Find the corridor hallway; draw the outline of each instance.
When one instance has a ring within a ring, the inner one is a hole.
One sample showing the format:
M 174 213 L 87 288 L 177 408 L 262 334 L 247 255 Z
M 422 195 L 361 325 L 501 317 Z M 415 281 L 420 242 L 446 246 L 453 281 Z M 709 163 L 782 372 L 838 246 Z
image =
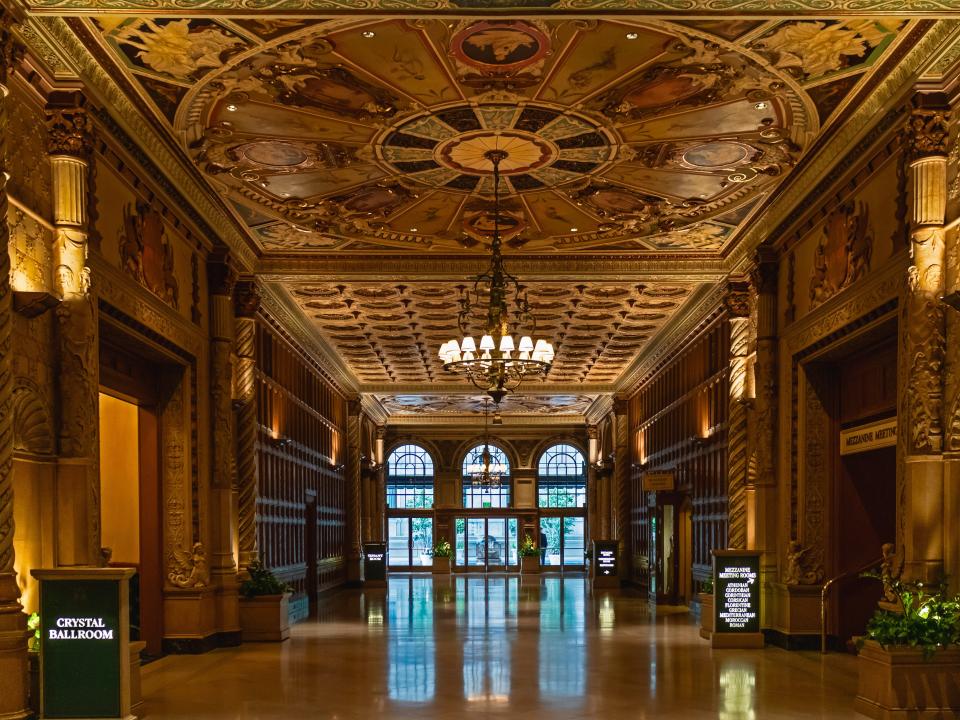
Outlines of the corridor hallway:
M 583 576 L 541 576 L 528 585 L 516 575 L 462 575 L 438 578 L 422 575 L 393 575 L 387 589 L 339 592 L 322 603 L 319 617 L 294 625 L 290 641 L 280 644 L 250 644 L 197 656 L 170 656 L 143 668 L 147 716 L 153 720 L 226 718 L 334 718 L 338 719 L 504 717 L 523 719 L 544 718 L 719 718 L 723 720 L 775 720 L 779 718 L 854 718 L 855 657 L 786 651 L 771 647 L 761 651 L 713 650 L 698 636 L 697 625 L 688 614 L 654 615 L 644 598 L 627 592 L 592 591 Z

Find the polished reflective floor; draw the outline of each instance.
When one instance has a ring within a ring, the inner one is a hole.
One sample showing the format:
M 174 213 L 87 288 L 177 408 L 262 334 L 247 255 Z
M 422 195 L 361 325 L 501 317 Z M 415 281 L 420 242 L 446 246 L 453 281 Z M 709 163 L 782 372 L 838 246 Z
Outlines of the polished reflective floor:
M 251 644 L 197 656 L 171 656 L 144 667 L 143 686 L 149 718 L 451 718 L 718 718 L 722 720 L 771 720 L 779 718 L 860 718 L 851 709 L 856 682 L 855 658 L 846 655 L 788 652 L 772 647 L 762 651 L 711 650 L 687 612 L 652 613 L 644 599 L 624 592 L 592 591 L 583 577 L 543 575 L 530 586 L 509 575 L 468 575 L 434 580 L 430 575 L 392 576 L 387 590 L 345 591 L 325 601 L 318 618 L 294 626 L 291 640 L 282 644 Z

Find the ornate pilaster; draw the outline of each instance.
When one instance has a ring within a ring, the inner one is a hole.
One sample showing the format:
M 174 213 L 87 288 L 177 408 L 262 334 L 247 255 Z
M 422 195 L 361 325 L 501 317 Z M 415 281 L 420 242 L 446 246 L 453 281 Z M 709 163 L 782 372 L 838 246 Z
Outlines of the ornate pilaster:
M 762 248 L 756 257 L 751 279 L 755 295 L 755 358 L 752 365 L 752 373 L 754 401 L 748 417 L 747 515 L 748 519 L 747 548 L 761 550 L 761 572 L 763 580 L 774 579 L 776 575 L 778 532 L 778 520 L 776 448 L 778 408 L 777 397 L 778 350 L 777 328 L 778 266 L 775 253 Z
M 259 482 L 257 453 L 258 443 L 258 415 L 256 383 L 256 314 L 259 307 L 260 293 L 256 281 L 245 281 L 238 283 L 234 293 L 236 366 L 235 371 L 234 390 L 236 444 L 236 476 L 238 491 L 238 536 L 239 566 L 242 573 L 258 556 L 256 510 Z
M 609 538 L 621 541 L 621 562 L 624 566 L 621 572 L 621 577 L 630 577 L 629 561 L 633 553 L 629 546 L 630 538 L 630 473 L 631 457 L 629 441 L 629 425 L 628 400 L 618 397 L 614 402 L 616 433 L 614 469 L 613 474 L 614 488 L 611 494 L 612 517 Z
M 98 398 L 99 385 L 97 304 L 92 290 L 88 256 L 88 180 L 92 140 L 92 123 L 85 110 L 79 107 L 51 107 L 48 111 L 48 151 L 51 165 L 54 208 L 53 278 L 55 291 L 62 301 L 57 309 L 59 355 L 60 453 L 58 473 L 58 505 L 71 509 L 69 519 L 63 517 L 59 523 L 58 558 L 60 565 L 93 565 L 99 560 L 99 479 Z
M 380 542 L 386 542 L 385 523 L 386 494 L 385 490 L 386 480 L 386 459 L 383 455 L 383 451 L 386 434 L 386 426 L 378 425 L 375 432 L 377 446 L 380 459 L 375 476 L 375 491 L 373 502 L 373 526 L 370 530 L 371 537 Z
M 945 236 L 944 225 L 947 199 L 948 109 L 945 98 L 937 94 L 918 96 L 909 122 L 910 180 L 912 219 L 910 230 L 911 265 L 908 270 L 908 284 L 901 314 L 901 362 L 899 382 L 901 451 L 905 462 L 901 489 L 899 526 L 905 559 L 904 571 L 909 578 L 932 579 L 941 573 L 943 564 L 944 448 L 944 402 L 943 369 L 945 357 L 945 323 L 943 306 L 939 299 L 944 292 Z
M 346 484 L 347 514 L 346 523 L 348 554 L 347 566 L 348 580 L 356 583 L 362 579 L 361 568 L 361 501 L 360 494 L 361 472 L 361 435 L 360 431 L 362 422 L 360 402 L 358 398 L 348 403 L 347 432 L 347 469 Z
M 747 468 L 748 458 L 747 435 L 747 402 L 752 401 L 752 369 L 749 365 L 751 346 L 751 297 L 749 284 L 742 280 L 730 280 L 728 284 L 724 302 L 727 312 L 730 334 L 728 430 L 727 434 L 728 454 L 728 548 L 745 549 L 747 545 Z
M 0 9 L 0 718 L 27 718 L 30 714 L 27 708 L 27 640 L 26 619 L 19 601 L 20 593 L 14 565 L 14 520 L 12 468 L 13 458 L 13 430 L 12 403 L 13 380 L 11 363 L 12 315 L 12 294 L 10 284 L 9 230 L 7 222 L 8 202 L 6 192 L 7 110 L 9 98 L 6 78 L 24 51 L 11 34 L 13 20 L 8 11 Z
M 236 633 L 239 629 L 239 616 L 236 571 L 233 550 L 236 531 L 235 486 L 233 390 L 232 386 L 234 330 L 233 292 L 237 277 L 228 254 L 224 251 L 216 251 L 207 259 L 207 268 L 210 316 L 210 376 L 212 464 L 211 501 L 212 534 L 210 558 L 212 583 L 217 589 L 217 628 L 222 633 Z

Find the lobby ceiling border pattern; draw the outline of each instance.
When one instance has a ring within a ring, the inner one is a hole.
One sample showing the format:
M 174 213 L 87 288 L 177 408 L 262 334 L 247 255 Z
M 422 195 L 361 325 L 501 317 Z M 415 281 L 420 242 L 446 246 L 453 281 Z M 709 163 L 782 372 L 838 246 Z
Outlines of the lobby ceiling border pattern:
M 257 266 L 257 255 L 250 246 L 248 237 L 240 232 L 233 217 L 225 208 L 219 207 L 209 198 L 209 189 L 193 176 L 194 169 L 167 145 L 166 139 L 150 123 L 118 84 L 98 62 L 63 18 L 55 17 L 27 18 L 26 24 L 53 46 L 62 50 L 74 72 L 84 82 L 99 102 L 111 109 L 113 118 L 142 145 L 144 151 L 167 175 L 228 246 L 245 272 L 250 272 Z
M 365 15 L 402 14 L 496 15 L 510 12 L 530 15 L 641 14 L 654 17 L 727 16 L 738 13 L 752 17 L 831 17 L 856 16 L 949 17 L 959 9 L 956 0 L 790 0 L 613 0 L 546 0 L 533 8 L 522 0 L 397 0 L 196 0 L 28 0 L 24 3 L 30 12 L 38 14 L 100 14 L 106 12 L 136 15 L 177 13 L 186 16 L 212 16 L 221 15 L 255 17 L 267 14 L 293 15 L 320 12 L 335 14 Z
M 941 20 L 931 23 L 921 23 L 911 31 L 920 35 L 911 46 L 909 36 L 902 39 L 898 47 L 903 53 L 902 58 L 888 57 L 886 62 L 894 64 L 872 91 L 839 123 L 833 123 L 834 132 L 802 160 L 794 170 L 788 182 L 781 186 L 754 217 L 752 223 L 741 232 L 737 244 L 727 256 L 725 264 L 731 274 L 743 273 L 750 267 L 753 254 L 759 246 L 782 229 L 783 225 L 814 192 L 822 179 L 833 171 L 838 157 L 844 157 L 869 131 L 878 116 L 883 115 L 901 100 L 904 92 L 910 82 L 917 79 L 933 58 L 938 57 L 953 44 L 960 42 L 960 21 Z

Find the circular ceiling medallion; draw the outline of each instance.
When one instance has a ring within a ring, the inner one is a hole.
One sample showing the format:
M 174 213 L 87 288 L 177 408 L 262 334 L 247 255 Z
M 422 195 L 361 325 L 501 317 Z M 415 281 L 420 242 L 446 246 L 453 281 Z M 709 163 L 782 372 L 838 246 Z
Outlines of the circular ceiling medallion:
M 751 148 L 743 144 L 734 142 L 708 142 L 689 148 L 682 156 L 683 161 L 689 165 L 700 168 L 717 168 L 734 166 L 746 161 L 751 153 Z
M 500 171 L 502 175 L 525 173 L 540 168 L 557 158 L 557 149 L 553 144 L 532 134 L 513 130 L 508 132 L 492 131 L 482 131 L 456 137 L 438 146 L 436 156 L 441 165 L 462 172 L 477 175 L 492 175 L 492 164 L 486 155 L 490 150 L 502 150 L 508 154 L 500 163 Z
M 492 21 L 473 23 L 456 34 L 452 40 L 451 46 L 454 56 L 463 63 L 484 70 L 494 70 L 500 72 L 514 72 L 527 67 L 541 60 L 549 52 L 549 38 L 542 32 L 531 24 L 521 21 Z
M 249 143 L 237 149 L 249 161 L 263 166 L 281 168 L 298 166 L 308 160 L 308 155 L 303 149 L 289 143 L 272 141 Z

